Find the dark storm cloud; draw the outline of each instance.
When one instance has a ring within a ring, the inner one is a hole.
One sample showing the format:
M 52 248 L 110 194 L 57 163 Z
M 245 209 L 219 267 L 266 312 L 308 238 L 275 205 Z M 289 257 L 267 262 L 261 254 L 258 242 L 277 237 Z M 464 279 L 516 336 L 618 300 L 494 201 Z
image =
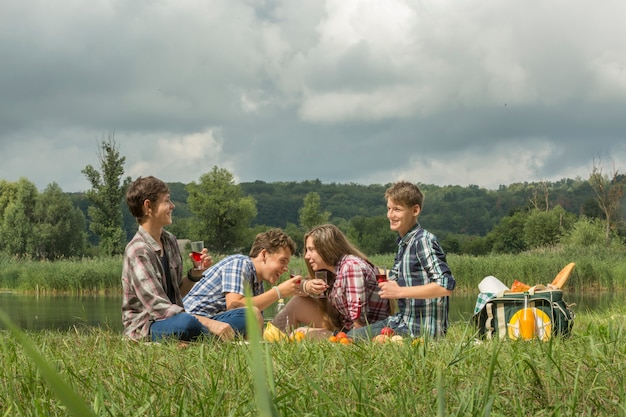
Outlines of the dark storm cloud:
M 97 142 L 114 132 L 130 176 L 154 174 L 168 181 L 192 182 L 216 165 L 230 170 L 239 181 L 297 181 L 317 178 L 325 182 L 387 183 L 402 178 L 427 183 L 485 186 L 589 175 L 594 158 L 613 161 L 622 172 L 626 163 L 625 141 L 626 69 L 624 26 L 621 21 L 626 5 L 620 1 L 563 3 L 552 0 L 534 4 L 520 1 L 423 2 L 358 0 L 298 1 L 195 1 L 124 2 L 107 0 L 86 3 L 68 0 L 47 4 L 30 0 L 7 0 L 0 4 L 0 101 L 0 179 L 14 181 L 24 176 L 41 188 L 54 181 L 69 192 L 89 187 L 80 171 L 88 164 L 97 165 Z

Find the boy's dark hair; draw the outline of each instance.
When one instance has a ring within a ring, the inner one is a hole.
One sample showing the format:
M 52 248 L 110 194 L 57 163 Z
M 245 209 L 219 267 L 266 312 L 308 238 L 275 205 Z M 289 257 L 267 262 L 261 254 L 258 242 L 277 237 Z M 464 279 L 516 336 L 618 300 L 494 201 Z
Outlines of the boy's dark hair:
M 417 205 L 422 209 L 424 197 L 418 186 L 412 183 L 405 181 L 399 181 L 394 184 L 385 191 L 385 199 L 389 199 L 395 203 L 410 207 Z
M 296 243 L 284 232 L 278 228 L 274 228 L 262 233 L 257 234 L 250 251 L 249 256 L 253 258 L 255 257 L 264 249 L 269 253 L 276 253 L 281 248 L 287 248 L 291 253 L 292 256 L 296 250 Z
M 143 211 L 143 204 L 146 199 L 154 203 L 164 194 L 169 194 L 169 188 L 166 183 L 157 178 L 152 176 L 147 177 L 139 177 L 129 185 L 126 194 L 126 201 L 130 212 L 135 218 L 140 225 L 145 221 L 145 215 Z

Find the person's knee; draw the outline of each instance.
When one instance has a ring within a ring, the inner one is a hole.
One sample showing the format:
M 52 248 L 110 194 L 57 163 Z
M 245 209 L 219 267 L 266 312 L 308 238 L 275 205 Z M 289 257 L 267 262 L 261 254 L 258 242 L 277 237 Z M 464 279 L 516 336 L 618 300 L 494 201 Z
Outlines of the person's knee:
M 262 312 L 258 307 L 254 306 L 252 306 L 252 311 L 254 314 L 256 319 L 259 320 L 264 320 Z

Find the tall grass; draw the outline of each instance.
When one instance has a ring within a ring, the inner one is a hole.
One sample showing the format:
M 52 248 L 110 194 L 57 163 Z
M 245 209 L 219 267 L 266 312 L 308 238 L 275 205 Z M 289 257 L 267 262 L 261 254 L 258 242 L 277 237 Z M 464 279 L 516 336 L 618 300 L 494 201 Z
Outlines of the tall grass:
M 145 344 L 125 341 L 116 334 L 96 329 L 72 333 L 44 332 L 27 334 L 32 343 L 80 398 L 99 416 L 194 416 L 198 415 L 259 416 L 258 370 L 265 367 L 272 405 L 282 416 L 353 416 L 428 415 L 474 416 L 495 415 L 545 416 L 570 415 L 626 415 L 626 394 L 624 382 L 626 343 L 625 307 L 617 307 L 608 315 L 585 314 L 578 317 L 573 333 L 569 339 L 552 338 L 549 342 L 501 341 L 477 341 L 471 324 L 455 323 L 445 339 L 399 344 L 364 343 L 349 345 L 320 342 L 257 344 L 224 343 L 213 340 L 194 343 L 183 349 L 177 343 Z M 40 371 L 13 337 L 4 333 L 0 336 L 0 409 L 3 416 L 67 416 L 68 412 Z M 255 355 L 253 350 L 261 347 L 266 359 Z
M 0 255 L 0 288 L 29 292 L 37 291 L 45 293 L 63 292 L 68 293 L 103 293 L 120 290 L 121 284 L 122 256 L 95 258 L 65 259 L 52 262 L 10 258 L 5 255 Z
M 615 248 L 608 250 L 604 247 L 593 247 L 541 250 L 512 255 L 493 255 L 481 257 L 474 257 L 466 255 L 448 255 L 448 262 L 457 281 L 457 291 L 475 291 L 479 282 L 486 276 L 494 275 L 509 286 L 516 279 L 531 285 L 540 284 L 548 284 L 564 266 L 571 262 L 576 262 L 576 268 L 566 287 L 574 291 L 593 290 L 613 290 L 626 288 L 626 248 Z M 122 257 L 86 258 L 48 262 L 15 259 L 0 254 L 0 289 L 12 289 L 22 291 L 85 293 L 94 292 L 98 293 L 119 292 L 121 288 Z M 371 261 L 377 265 L 389 267 L 393 266 L 394 254 L 370 256 Z M 295 257 L 291 259 L 290 268 L 306 273 L 306 266 L 303 258 Z M 192 264 L 185 259 L 187 269 Z

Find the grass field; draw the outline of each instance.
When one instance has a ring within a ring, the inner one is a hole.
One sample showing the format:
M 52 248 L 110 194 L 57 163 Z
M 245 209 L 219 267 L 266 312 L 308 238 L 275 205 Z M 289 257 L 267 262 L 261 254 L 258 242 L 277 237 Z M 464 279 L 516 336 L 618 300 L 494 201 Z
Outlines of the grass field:
M 0 416 L 247 416 L 270 415 L 292 416 L 407 416 L 411 415 L 472 416 L 626 416 L 626 392 L 624 381 L 626 362 L 626 307 L 617 305 L 605 314 L 584 313 L 578 315 L 570 338 L 552 337 L 548 342 L 477 340 L 472 323 L 454 322 L 446 338 L 438 340 L 406 340 L 401 344 L 358 343 L 346 345 L 327 342 L 225 343 L 209 339 L 183 348 L 175 343 L 145 344 L 126 341 L 116 332 L 88 328 L 67 332 L 46 331 L 25 333 L 15 329 L 0 331 Z M 548 283 L 569 261 L 578 264 L 568 286 L 578 291 L 625 289 L 626 271 L 625 252 L 607 253 L 600 248 L 587 248 L 578 252 L 552 250 L 512 256 L 502 255 L 481 258 L 449 256 L 449 262 L 458 283 L 457 291 L 473 290 L 485 275 L 495 275 L 505 283 L 518 279 L 529 284 Z M 12 259 L 0 256 L 0 287 L 21 291 L 66 292 L 119 292 L 121 258 L 70 260 L 48 263 Z M 371 257 L 376 265 L 392 266 L 393 254 Z M 303 270 L 303 259 L 295 258 L 290 265 Z
M 626 345 L 626 318 L 624 309 L 614 308 L 611 313 L 600 316 L 589 314 L 577 316 L 570 338 L 553 337 L 548 342 L 476 340 L 472 324 L 453 324 L 446 339 L 417 341 L 406 340 L 401 344 L 364 343 L 345 345 L 327 342 L 291 342 L 239 344 L 208 340 L 182 348 L 175 343 L 145 344 L 126 341 L 117 334 L 95 329 L 69 333 L 47 332 L 10 334 L 6 331 L 0 334 L 0 408 L 2 416 L 52 416 L 85 415 L 72 413 L 42 367 L 34 362 L 29 347 L 46 359 L 51 371 L 65 381 L 77 401 L 97 416 L 247 416 L 268 415 L 258 408 L 264 397 L 255 380 L 259 368 L 263 370 L 270 405 L 282 416 L 403 416 L 407 415 L 494 416 L 626 416 L 626 392 L 624 384 Z

